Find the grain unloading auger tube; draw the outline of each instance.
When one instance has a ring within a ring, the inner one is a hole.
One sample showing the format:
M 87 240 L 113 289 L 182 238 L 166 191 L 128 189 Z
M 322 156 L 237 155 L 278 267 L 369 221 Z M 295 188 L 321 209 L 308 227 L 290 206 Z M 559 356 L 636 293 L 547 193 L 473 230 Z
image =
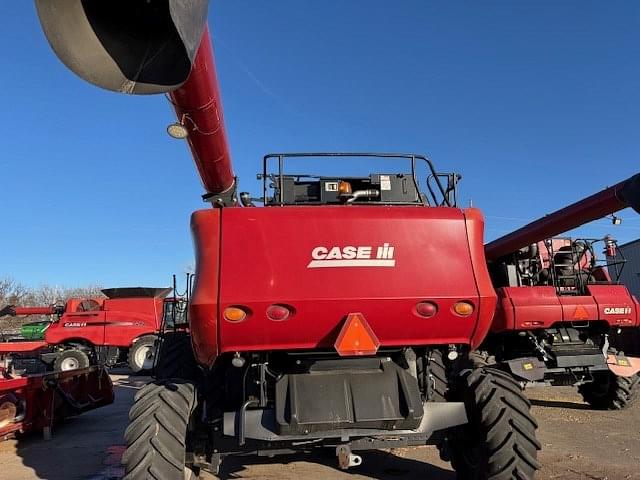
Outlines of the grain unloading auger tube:
M 71 0 L 64 1 L 36 0 L 36 5 L 44 33 L 55 53 L 66 66 L 86 81 L 106 89 L 127 94 L 167 94 L 177 116 L 177 122 L 169 127 L 170 135 L 187 139 L 206 193 L 204 197 L 215 205 L 232 205 L 236 204 L 235 181 L 224 123 L 220 94 L 207 22 L 208 0 L 175 0 L 153 1 L 128 0 L 90 1 Z
M 629 207 L 640 213 L 640 173 L 588 197 L 536 220 L 517 230 L 490 242 L 485 247 L 485 254 L 488 261 L 494 261 L 506 255 L 512 254 L 520 249 L 543 240 L 559 235 L 592 221 L 599 219 Z

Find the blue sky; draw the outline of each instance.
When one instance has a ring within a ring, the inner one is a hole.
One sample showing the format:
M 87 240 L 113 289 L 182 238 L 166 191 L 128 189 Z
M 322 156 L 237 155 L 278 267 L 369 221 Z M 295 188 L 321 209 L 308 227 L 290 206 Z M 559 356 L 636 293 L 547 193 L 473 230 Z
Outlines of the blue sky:
M 321 2 L 221 0 L 212 3 L 210 15 L 230 142 L 241 189 L 259 193 L 255 177 L 264 154 L 272 151 L 345 150 L 415 151 L 430 155 L 440 170 L 462 172 L 462 199 L 484 209 L 488 240 L 640 171 L 640 3 L 631 1 L 437 2 L 418 0 L 325 0 Z M 164 127 L 174 119 L 163 97 L 129 97 L 103 91 L 79 80 L 56 60 L 40 31 L 32 1 L 2 2 L 0 101 L 4 114 L 0 118 L 3 232 L 0 253 L 0 276 L 11 276 L 31 286 L 44 282 L 67 285 L 98 283 L 107 286 L 169 283 L 169 276 L 192 263 L 192 247 L 188 225 L 190 212 L 200 207 L 202 190 L 185 145 L 166 136 Z M 628 209 L 619 228 L 604 219 L 578 231 L 583 236 L 602 236 L 609 232 L 624 242 L 640 237 L 640 217 Z

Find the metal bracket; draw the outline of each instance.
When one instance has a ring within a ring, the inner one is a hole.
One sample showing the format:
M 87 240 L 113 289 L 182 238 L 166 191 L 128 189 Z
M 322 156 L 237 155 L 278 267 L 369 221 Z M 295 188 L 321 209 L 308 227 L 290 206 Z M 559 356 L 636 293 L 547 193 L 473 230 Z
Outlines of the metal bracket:
M 537 382 L 543 380 L 546 369 L 546 365 L 536 357 L 528 357 L 506 361 L 504 363 L 512 374 L 520 379 L 523 379 L 529 382 Z
M 362 464 L 362 458 L 358 455 L 352 453 L 350 447 L 347 445 L 341 445 L 336 448 L 336 455 L 337 455 L 340 468 L 344 470 L 348 469 L 349 467 L 358 466 Z
M 233 206 L 237 205 L 238 201 L 237 196 L 237 177 L 234 177 L 234 181 L 231 187 L 229 187 L 226 191 L 219 193 L 207 193 L 201 196 L 205 202 L 209 202 L 215 207 L 219 208 Z

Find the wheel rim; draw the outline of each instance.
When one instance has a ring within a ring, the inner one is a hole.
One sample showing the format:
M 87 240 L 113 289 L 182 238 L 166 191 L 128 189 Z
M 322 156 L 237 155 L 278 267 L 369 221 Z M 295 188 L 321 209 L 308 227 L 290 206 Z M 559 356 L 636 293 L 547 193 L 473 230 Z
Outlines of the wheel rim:
M 4 427 L 8 425 L 14 421 L 17 415 L 17 405 L 12 401 L 8 400 L 4 401 L 0 404 L 0 428 Z
M 135 362 L 137 367 L 142 370 L 149 370 L 153 367 L 154 357 L 154 345 L 142 345 L 136 350 L 135 357 Z
M 63 371 L 73 370 L 79 368 L 79 362 L 77 359 L 72 357 L 68 357 L 68 358 L 63 359 L 61 363 L 60 364 L 60 369 Z

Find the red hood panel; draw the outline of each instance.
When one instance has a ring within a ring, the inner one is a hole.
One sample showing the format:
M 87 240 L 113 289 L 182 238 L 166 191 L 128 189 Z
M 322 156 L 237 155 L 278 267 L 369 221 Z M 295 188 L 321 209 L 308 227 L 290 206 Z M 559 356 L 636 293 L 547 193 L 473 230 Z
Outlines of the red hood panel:
M 247 320 L 234 324 L 220 318 L 220 351 L 331 347 L 347 313 L 362 312 L 383 346 L 434 343 L 467 343 L 473 332 L 477 315 L 462 319 L 451 312 L 451 305 L 458 300 L 465 299 L 477 302 L 478 294 L 470 259 L 468 239 L 462 210 L 449 208 L 403 207 L 321 207 L 235 208 L 222 210 L 222 232 L 219 312 L 231 305 L 248 307 Z M 292 306 L 293 313 L 287 320 L 276 322 L 266 318 L 265 309 L 274 303 Z M 428 319 L 420 317 L 413 310 L 416 302 L 433 299 L 440 307 L 436 316 Z

